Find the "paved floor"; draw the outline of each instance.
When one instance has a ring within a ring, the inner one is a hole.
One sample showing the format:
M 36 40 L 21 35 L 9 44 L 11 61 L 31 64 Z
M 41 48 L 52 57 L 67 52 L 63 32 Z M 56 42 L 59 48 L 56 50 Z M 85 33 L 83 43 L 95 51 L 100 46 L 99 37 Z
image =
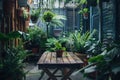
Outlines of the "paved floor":
M 36 64 L 32 63 L 27 63 L 26 66 L 25 70 L 28 71 L 29 71 L 26 77 L 27 80 L 39 80 L 39 78 L 41 74 L 41 70 L 38 70 L 38 66 Z M 72 80 L 89 80 L 91 79 L 84 78 L 82 73 L 80 73 L 73 75 L 73 74 L 70 76 Z M 47 80 L 48 76 L 45 74 L 41 80 Z M 61 80 L 59 77 L 58 80 Z M 58 74 L 60 73 L 59 71 Z

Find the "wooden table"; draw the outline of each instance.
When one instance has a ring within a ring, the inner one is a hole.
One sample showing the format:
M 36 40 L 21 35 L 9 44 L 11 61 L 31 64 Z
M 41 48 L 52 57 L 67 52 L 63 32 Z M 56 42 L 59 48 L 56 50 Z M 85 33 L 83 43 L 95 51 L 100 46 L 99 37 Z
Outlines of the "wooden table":
M 61 57 L 63 58 L 56 58 L 56 52 L 47 52 L 43 53 L 43 54 L 40 58 L 37 64 L 38 64 L 38 68 L 43 70 L 49 77 L 47 80 L 53 79 L 51 80 L 57 80 L 56 76 L 57 77 L 60 77 L 55 75 L 55 74 L 58 70 L 62 70 L 66 68 L 69 68 L 69 70 L 66 74 L 61 76 L 63 78 L 60 80 L 69 80 L 67 79 L 72 80 L 68 77 L 75 71 L 73 70 L 80 69 L 83 63 L 83 61 L 76 56 L 76 55 L 71 52 L 64 52 L 63 56 Z M 55 71 L 51 72 L 50 69 L 55 69 Z

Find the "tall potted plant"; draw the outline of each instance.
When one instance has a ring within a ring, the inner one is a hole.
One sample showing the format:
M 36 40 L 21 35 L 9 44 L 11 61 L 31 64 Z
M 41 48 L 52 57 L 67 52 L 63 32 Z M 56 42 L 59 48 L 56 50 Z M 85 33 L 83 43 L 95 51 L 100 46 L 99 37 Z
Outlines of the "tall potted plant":
M 57 26 L 62 27 L 63 26 L 63 22 L 60 20 L 66 20 L 66 17 L 62 15 L 58 15 L 50 11 L 45 11 L 43 15 L 43 19 L 46 23 L 47 29 L 46 28 L 47 32 L 47 37 L 48 35 L 48 27 L 51 26 L 56 27 Z
M 29 34 L 28 38 L 30 42 L 33 53 L 38 53 L 39 51 L 41 40 L 41 35 L 42 31 L 40 27 L 39 29 L 39 27 L 35 25 L 33 28 L 28 28 L 27 33 Z

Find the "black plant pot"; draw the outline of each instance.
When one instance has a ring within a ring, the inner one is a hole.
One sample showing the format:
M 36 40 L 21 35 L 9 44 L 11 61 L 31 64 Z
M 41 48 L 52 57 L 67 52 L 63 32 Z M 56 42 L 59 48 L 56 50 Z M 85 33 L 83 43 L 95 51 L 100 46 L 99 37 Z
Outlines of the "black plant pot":
M 93 7 L 97 6 L 97 0 L 87 0 L 87 2 L 89 6 L 93 6 Z
M 56 53 L 56 57 L 57 57 L 61 58 L 63 54 L 63 50 L 57 50 Z

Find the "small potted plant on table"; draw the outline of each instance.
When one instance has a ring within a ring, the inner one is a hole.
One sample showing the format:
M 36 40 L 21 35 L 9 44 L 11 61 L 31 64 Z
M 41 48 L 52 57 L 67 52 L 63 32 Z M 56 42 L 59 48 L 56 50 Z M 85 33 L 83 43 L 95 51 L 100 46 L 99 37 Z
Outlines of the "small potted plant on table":
M 56 42 L 54 45 L 56 46 L 54 48 L 56 52 L 56 57 L 62 57 L 64 51 L 66 50 L 64 46 L 63 48 L 60 42 Z
M 64 47 L 63 47 L 62 43 L 58 40 L 54 38 L 49 38 L 51 39 L 47 39 L 47 41 L 46 45 L 48 48 L 47 49 L 48 51 L 52 51 L 56 52 L 56 57 L 62 57 L 63 52 L 67 49 Z

